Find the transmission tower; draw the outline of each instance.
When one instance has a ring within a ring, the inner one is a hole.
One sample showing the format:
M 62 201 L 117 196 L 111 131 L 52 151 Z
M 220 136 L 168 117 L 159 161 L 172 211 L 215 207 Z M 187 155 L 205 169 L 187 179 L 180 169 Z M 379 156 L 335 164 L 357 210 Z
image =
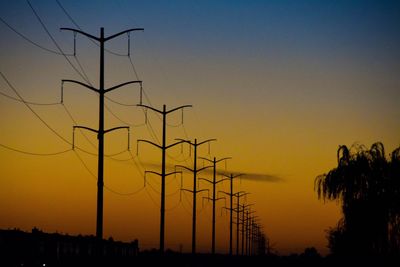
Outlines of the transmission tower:
M 105 42 L 126 33 L 129 33 L 133 31 L 143 31 L 143 28 L 137 28 L 129 29 L 107 37 L 104 36 L 104 28 L 100 27 L 100 37 L 97 37 L 77 29 L 67 28 L 60 28 L 60 30 L 72 31 L 74 34 L 78 33 L 100 43 L 100 73 L 99 88 L 96 88 L 90 85 L 74 80 L 62 80 L 62 82 L 69 82 L 79 84 L 99 94 L 99 126 L 97 130 L 88 127 L 80 126 L 75 126 L 75 128 L 82 128 L 97 133 L 98 143 L 98 178 L 97 185 L 98 189 L 97 194 L 97 211 L 96 236 L 99 241 L 103 238 L 103 198 L 104 176 L 104 135 L 109 132 L 119 129 L 129 127 L 116 127 L 108 130 L 104 130 L 104 100 L 105 94 L 118 88 L 128 84 L 137 83 L 142 84 L 142 81 L 131 81 L 120 84 L 107 89 L 104 88 L 104 58 Z
M 245 233 L 245 225 L 246 221 L 245 216 L 245 212 L 247 208 L 253 205 L 254 204 L 242 204 L 242 209 L 239 211 L 242 212 L 242 216 L 241 223 L 242 227 L 241 232 L 241 254 L 243 257 L 244 253 L 244 249 Z
M 234 196 L 237 197 L 237 206 L 235 210 L 237 215 L 236 218 L 236 255 L 239 255 L 239 230 L 240 230 L 239 226 L 240 212 L 241 212 L 240 207 L 240 198 L 249 194 L 251 194 L 243 191 L 240 191 L 236 193 L 235 192 Z
M 210 162 L 213 163 L 213 180 L 211 181 L 207 179 L 203 178 L 199 178 L 199 180 L 203 180 L 208 182 L 212 184 L 213 186 L 213 194 L 212 199 L 208 197 L 206 198 L 212 201 L 212 244 L 211 253 L 215 255 L 215 221 L 216 221 L 215 217 L 215 213 L 216 201 L 220 200 L 225 198 L 218 198 L 216 195 L 216 186 L 217 184 L 226 180 L 229 180 L 229 178 L 225 178 L 217 181 L 216 178 L 216 164 L 222 161 L 226 160 L 231 159 L 231 157 L 227 157 L 216 160 L 216 157 L 212 160 L 203 157 L 199 157 L 202 159 Z
M 176 139 L 181 141 L 182 142 L 188 143 L 189 145 L 194 147 L 193 169 L 187 167 L 182 165 L 176 165 L 176 167 L 181 168 L 183 168 L 192 172 L 193 172 L 193 190 L 183 189 L 181 190 L 187 191 L 193 194 L 193 201 L 192 206 L 193 204 L 192 219 L 192 254 L 196 254 L 196 213 L 197 193 L 204 191 L 207 191 L 207 189 L 198 190 L 197 187 L 197 173 L 203 170 L 214 166 L 208 166 L 198 169 L 197 168 L 197 147 L 204 144 L 208 143 L 212 141 L 216 141 L 216 139 L 210 139 L 197 143 L 197 139 L 194 139 L 194 142 L 188 141 L 190 140 Z
M 232 244 L 233 230 L 232 232 L 233 224 L 233 210 L 234 212 L 233 205 L 233 195 L 234 197 L 233 188 L 233 179 L 239 177 L 243 175 L 241 174 L 237 174 L 235 175 L 231 173 L 230 175 L 222 174 L 226 177 L 229 178 L 230 182 L 230 192 L 218 191 L 225 194 L 229 196 L 230 198 L 230 208 L 223 207 L 230 211 L 230 226 L 229 231 L 230 235 L 229 248 L 229 254 L 231 257 L 232 253 Z
M 192 105 L 184 105 L 170 110 L 166 110 L 166 104 L 163 105 L 163 110 L 159 110 L 147 105 L 140 104 L 136 106 L 144 107 L 162 115 L 162 123 L 163 121 L 162 130 L 162 144 L 161 146 L 153 142 L 146 140 L 141 139 L 137 140 L 138 144 L 142 142 L 148 143 L 162 150 L 162 158 L 161 173 L 153 172 L 151 171 L 149 172 L 161 176 L 162 181 L 161 182 L 161 192 L 160 225 L 160 244 L 159 249 L 161 254 L 165 253 L 164 252 L 165 236 L 165 177 L 173 173 L 166 174 L 166 150 L 179 144 L 183 143 L 185 141 L 179 141 L 170 145 L 166 146 L 166 116 L 171 113 L 180 109 L 183 109 L 187 107 L 192 107 Z

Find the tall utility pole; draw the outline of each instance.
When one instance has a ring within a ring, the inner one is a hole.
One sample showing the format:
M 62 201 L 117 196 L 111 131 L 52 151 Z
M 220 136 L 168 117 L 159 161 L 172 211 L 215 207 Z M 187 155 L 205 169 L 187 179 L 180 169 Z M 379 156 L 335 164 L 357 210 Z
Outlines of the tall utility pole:
M 129 81 L 107 89 L 104 88 L 104 46 L 106 42 L 120 35 L 134 31 L 143 31 L 143 28 L 137 28 L 129 29 L 107 37 L 104 37 L 104 28 L 101 26 L 100 33 L 100 37 L 96 37 L 92 35 L 76 29 L 68 28 L 60 28 L 60 30 L 72 31 L 72 32 L 81 34 L 91 39 L 100 43 L 100 73 L 99 88 L 95 88 L 91 86 L 75 80 L 62 80 L 62 82 L 70 82 L 79 84 L 99 94 L 99 126 L 97 130 L 88 127 L 78 126 L 78 128 L 82 128 L 97 133 L 98 143 L 98 178 L 97 185 L 98 189 L 97 194 L 97 212 L 96 235 L 97 239 L 101 240 L 103 237 L 103 207 L 104 167 L 104 134 L 111 131 L 122 128 L 127 128 L 125 127 L 116 127 L 108 130 L 104 130 L 104 99 L 105 93 L 107 93 L 122 86 L 133 83 L 143 83 L 140 81 Z
M 181 189 L 192 193 L 193 195 L 193 204 L 192 225 L 192 254 L 196 253 L 196 211 L 197 193 L 207 190 L 198 190 L 197 187 L 197 173 L 205 169 L 212 167 L 213 166 L 208 166 L 198 169 L 197 168 L 197 147 L 201 145 L 212 141 L 216 141 L 216 139 L 209 139 L 199 143 L 197 143 L 197 139 L 195 139 L 193 144 L 190 140 L 177 139 L 190 145 L 194 147 L 193 169 L 187 167 L 182 165 L 176 165 L 176 167 L 180 167 L 188 170 L 192 172 L 193 172 L 193 190 L 183 189 Z
M 232 254 L 232 244 L 233 230 L 232 232 L 233 224 L 233 195 L 234 197 L 233 188 L 233 179 L 238 177 L 242 175 L 243 174 L 236 174 L 238 175 L 230 174 L 229 176 L 225 174 L 223 174 L 224 176 L 229 178 L 230 180 L 230 193 L 225 192 L 223 191 L 219 191 L 221 192 L 228 195 L 230 198 L 230 209 L 229 207 L 230 213 L 230 233 L 229 252 L 230 257 Z
M 212 200 L 213 204 L 212 205 L 212 244 L 211 253 L 215 255 L 215 221 L 216 221 L 215 217 L 215 213 L 216 201 L 217 201 L 225 198 L 220 198 L 216 197 L 216 187 L 217 183 L 219 183 L 225 180 L 229 180 L 228 178 L 222 179 L 218 181 L 216 179 L 216 164 L 224 160 L 231 159 L 231 157 L 227 157 L 216 160 L 216 156 L 212 161 L 206 158 L 202 157 L 199 157 L 202 159 L 210 162 L 213 163 L 213 180 L 211 181 L 207 179 L 201 178 L 199 178 L 199 180 L 203 180 L 208 182 L 212 184 L 213 186 L 213 194 L 212 199 L 208 198 L 208 199 Z
M 192 107 L 192 105 L 184 105 L 167 111 L 165 103 L 163 106 L 163 110 L 159 110 L 149 106 L 140 104 L 136 106 L 144 107 L 162 115 L 162 120 L 163 124 L 162 129 L 162 144 L 161 146 L 153 142 L 146 140 L 139 139 L 137 142 L 143 142 L 148 143 L 162 150 L 162 159 L 161 174 L 152 172 L 161 176 L 162 181 L 161 182 L 161 197 L 160 220 L 160 244 L 159 249 L 161 254 L 165 253 L 164 252 L 165 232 L 165 177 L 167 176 L 166 171 L 166 150 L 178 144 L 183 143 L 183 141 L 180 141 L 167 146 L 166 143 L 166 116 L 174 111 L 188 107 Z
M 239 225 L 240 211 L 241 213 L 240 206 L 240 197 L 247 196 L 245 195 L 250 194 L 243 191 L 239 191 L 234 194 L 235 197 L 237 197 L 237 207 L 235 210 L 237 214 L 236 219 L 236 255 L 239 255 Z

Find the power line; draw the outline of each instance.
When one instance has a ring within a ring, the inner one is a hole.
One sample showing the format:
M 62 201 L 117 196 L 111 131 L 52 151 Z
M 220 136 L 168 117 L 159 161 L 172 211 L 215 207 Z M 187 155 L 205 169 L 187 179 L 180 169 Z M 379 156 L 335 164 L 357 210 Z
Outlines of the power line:
M 26 104 L 25 105 L 38 119 L 51 131 L 62 140 L 68 144 L 72 145 L 72 143 L 62 136 L 56 131 L 33 110 L 29 105 L 22 97 L 18 92 L 15 87 L 11 84 L 4 74 L 0 70 L 0 74 L 9 87 L 13 90 L 16 95 L 18 96 L 22 103 Z
M 0 143 L 0 146 L 9 150 L 20 153 L 29 155 L 38 156 L 50 156 L 59 155 L 70 151 L 73 149 L 69 149 L 65 150 L 56 152 L 45 153 L 31 152 L 18 149 L 5 145 Z
M 26 103 L 30 105 L 47 106 L 57 105 L 61 104 L 61 102 L 47 103 L 43 103 L 27 101 L 23 101 L 20 99 L 14 97 L 2 92 L 0 92 L 0 94 L 12 100 L 17 101 L 23 103 L 25 102 Z
M 63 141 L 68 144 L 72 146 L 73 144 L 65 138 L 50 126 L 39 114 L 32 109 L 29 105 L 22 97 L 16 89 L 9 81 L 5 75 L 0 70 L 0 74 L 9 87 L 10 87 L 19 98 L 22 103 L 43 123 L 47 128 Z M 90 152 L 77 146 L 73 146 L 77 149 L 85 153 L 95 156 L 99 155 L 98 154 Z M 103 156 L 107 157 L 111 157 L 119 155 L 127 151 L 125 150 L 111 154 L 106 154 Z M 68 114 L 69 114 L 71 119 L 75 122 L 75 121 L 68 110 L 66 109 L 65 109 Z M 66 107 L 63 104 L 64 108 Z
M 105 96 L 105 98 L 114 103 L 122 106 L 132 107 L 135 106 L 136 108 L 137 104 L 128 104 L 122 103 L 112 99 L 113 98 L 111 98 L 107 96 Z
M 82 29 L 70 15 L 61 3 L 57 0 L 56 1 L 58 5 L 62 10 L 64 13 L 75 26 L 80 30 L 82 30 Z M 105 48 L 104 50 L 109 53 L 118 56 L 126 56 L 128 55 L 124 54 L 117 53 Z M 98 46 L 100 46 L 97 43 L 90 39 L 89 39 L 91 42 Z
M 30 7 L 35 16 L 47 34 L 57 48 L 67 61 L 71 66 L 78 74 L 78 75 L 82 77 L 82 79 L 89 83 L 91 83 L 85 77 L 72 63 L 67 56 L 63 51 L 51 34 L 42 20 L 31 4 L 29 0 L 26 0 L 26 1 Z
M 147 123 L 135 124 L 129 123 L 123 120 L 119 117 L 105 104 L 104 105 L 105 107 L 108 112 L 115 118 L 122 123 L 129 126 L 134 127 L 140 127 L 145 125 Z
M 35 46 L 43 50 L 54 54 L 60 55 L 73 56 L 69 54 L 64 54 L 63 52 L 59 52 L 45 47 L 36 42 L 33 41 L 29 38 L 18 31 L 8 23 L 2 18 L 0 16 L 0 21 L 4 24 L 11 30 L 25 40 Z
M 67 108 L 64 103 L 62 103 L 62 107 L 63 107 L 65 111 L 72 121 L 74 125 L 78 125 L 76 121 L 69 110 Z M 94 148 L 96 148 L 96 145 L 87 137 L 82 130 L 83 129 L 78 128 L 79 131 L 84 137 L 90 145 Z
M 141 187 L 141 188 L 135 191 L 127 193 L 122 193 L 112 189 L 109 186 L 105 185 L 104 184 L 104 188 L 105 188 L 112 193 L 123 196 L 128 196 L 136 194 L 142 191 L 145 187 Z M 96 180 L 97 177 L 96 176 L 90 169 L 88 166 L 81 157 L 75 150 L 73 150 L 75 155 L 76 155 L 79 160 L 84 167 L 92 177 L 93 178 Z

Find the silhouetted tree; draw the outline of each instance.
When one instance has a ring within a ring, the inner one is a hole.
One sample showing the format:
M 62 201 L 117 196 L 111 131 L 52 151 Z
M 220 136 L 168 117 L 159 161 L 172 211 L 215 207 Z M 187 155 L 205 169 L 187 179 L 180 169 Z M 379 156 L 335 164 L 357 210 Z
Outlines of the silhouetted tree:
M 331 252 L 337 254 L 352 254 L 385 255 L 389 253 L 399 254 L 400 245 L 400 177 L 399 173 L 400 161 L 400 147 L 392 151 L 390 161 L 386 158 L 383 143 L 374 143 L 369 150 L 362 146 L 353 147 L 351 151 L 344 145 L 339 147 L 337 154 L 338 166 L 325 174 L 318 176 L 315 180 L 315 189 L 320 199 L 341 201 L 343 217 L 338 223 L 337 227 L 328 230 L 328 239 Z

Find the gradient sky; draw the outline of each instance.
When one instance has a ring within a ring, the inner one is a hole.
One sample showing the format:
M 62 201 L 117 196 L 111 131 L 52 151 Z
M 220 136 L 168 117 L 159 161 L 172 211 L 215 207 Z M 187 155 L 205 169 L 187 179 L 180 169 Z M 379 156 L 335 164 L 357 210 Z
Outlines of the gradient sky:
M 336 167 L 336 151 L 339 145 L 363 144 L 368 147 L 377 140 L 383 142 L 388 153 L 400 144 L 400 49 L 400 5 L 398 1 L 96 1 L 59 1 L 84 31 L 98 36 L 100 26 L 109 35 L 133 27 L 144 27 L 145 31 L 131 34 L 131 54 L 136 69 L 152 105 L 157 108 L 191 104 L 195 107 L 184 111 L 184 126 L 172 127 L 180 124 L 181 112 L 169 116 L 168 143 L 176 138 L 219 139 L 210 146 L 198 149 L 201 156 L 234 157 L 227 163 L 227 171 L 253 174 L 236 181 L 234 187 L 251 193 L 248 197 L 275 249 L 280 253 L 300 252 L 313 245 L 322 253 L 327 253 L 325 230 L 334 226 L 340 217 L 339 204 L 319 201 L 312 187 L 315 177 Z M 0 228 L 17 228 L 29 230 L 35 226 L 45 231 L 75 234 L 95 234 L 96 180 L 80 162 L 78 155 L 95 175 L 97 168 L 97 158 L 78 150 L 50 157 L 29 156 L 0 148 Z M 105 179 L 104 236 L 126 241 L 138 238 L 142 248 L 158 247 L 159 230 L 159 202 L 160 178 L 148 176 L 147 185 L 143 190 L 143 169 L 159 171 L 161 152 L 143 143 L 136 153 L 136 139 L 155 140 L 148 126 L 131 127 L 131 142 L 134 161 L 105 160 Z M 83 81 L 62 56 L 47 52 L 29 43 L 0 22 L 0 70 L 27 101 L 47 103 L 60 101 L 60 79 L 74 79 Z M 23 104 L 0 95 L 0 143 L 21 150 L 42 153 L 58 152 L 71 147 L 53 133 Z M 166 246 L 176 250 L 182 245 L 184 251 L 189 251 L 191 242 L 191 196 L 186 193 L 180 194 L 181 177 L 170 177 L 167 183 Z M 47 48 L 57 50 L 26 1 L 0 1 L 0 17 L 24 36 Z M 83 87 L 69 84 L 64 87 L 64 104 L 78 124 L 96 128 L 98 124 L 98 97 Z M 59 32 L 60 27 L 75 27 L 55 1 L 30 1 L 57 42 L 66 53 L 73 51 L 73 35 L 69 32 Z M 72 140 L 72 122 L 62 105 L 32 107 L 47 123 L 68 140 Z M 77 58 L 93 85 L 98 85 L 98 47 L 84 37 L 77 35 Z M 106 54 L 106 87 L 136 79 L 127 57 Z M 209 251 L 211 231 L 211 204 L 201 200 L 199 195 L 198 220 L 198 251 Z M 107 100 L 106 105 L 123 121 L 137 125 L 144 123 L 143 111 L 135 107 L 123 107 Z M 226 253 L 228 246 L 228 215 L 220 210 L 224 203 L 219 202 L 217 214 L 217 251 Z M 126 150 L 126 131 L 106 135 L 106 153 L 111 154 Z M 109 95 L 112 99 L 129 104 L 139 103 L 138 86 L 129 86 Z M 191 161 L 188 146 L 169 151 L 168 166 Z M 96 150 L 85 138 L 96 144 L 96 137 L 91 133 L 76 132 L 75 140 L 78 146 L 96 154 Z M 127 53 L 127 37 L 123 36 L 107 45 L 112 52 Z M 148 119 L 160 140 L 161 120 L 149 112 Z M 106 111 L 106 128 L 124 124 Z M 1 79 L 0 92 L 16 97 L 14 93 Z M 191 174 L 185 173 L 183 179 L 184 188 L 191 188 Z M 122 160 L 130 158 L 128 152 L 113 157 Z M 217 189 L 228 190 L 228 184 L 223 184 Z M 75 57 L 68 58 L 79 69 Z M 121 193 L 138 193 L 123 196 L 112 192 Z M 201 188 L 208 188 L 207 184 L 200 183 Z M 201 177 L 211 177 L 208 172 Z

